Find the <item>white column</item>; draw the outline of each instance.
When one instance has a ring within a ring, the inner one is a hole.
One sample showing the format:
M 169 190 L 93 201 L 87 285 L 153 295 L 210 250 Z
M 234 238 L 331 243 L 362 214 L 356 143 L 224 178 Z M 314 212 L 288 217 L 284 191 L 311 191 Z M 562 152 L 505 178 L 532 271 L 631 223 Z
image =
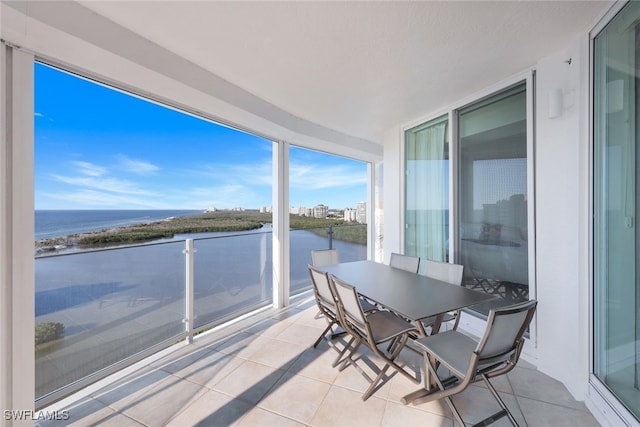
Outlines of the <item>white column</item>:
M 2 425 L 33 425 L 33 421 L 15 421 L 6 416 L 6 410 L 32 410 L 34 406 L 35 387 L 34 325 L 35 321 L 34 304 L 34 247 L 33 126 L 34 109 L 33 78 L 34 60 L 33 55 L 18 50 L 1 43 L 0 48 L 0 349 L 0 405 Z
M 273 268 L 273 304 L 275 308 L 281 308 L 289 304 L 289 284 L 290 280 L 289 261 L 289 241 L 290 235 L 289 226 L 289 144 L 283 141 L 273 143 L 273 186 L 272 195 L 273 211 L 272 215 L 273 225 L 272 245 Z

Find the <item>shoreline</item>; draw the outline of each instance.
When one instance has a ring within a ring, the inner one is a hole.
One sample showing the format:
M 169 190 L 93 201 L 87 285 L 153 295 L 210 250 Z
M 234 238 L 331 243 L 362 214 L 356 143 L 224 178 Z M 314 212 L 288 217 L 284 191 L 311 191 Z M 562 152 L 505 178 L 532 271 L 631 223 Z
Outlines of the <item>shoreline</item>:
M 208 212 L 192 215 L 188 215 L 132 224 L 114 228 L 50 238 L 41 239 L 34 242 L 35 255 L 50 254 L 79 250 L 111 247 L 124 245 L 148 243 L 153 241 L 172 238 L 177 234 L 184 234 L 229 231 L 244 231 L 261 228 L 265 222 L 271 222 L 271 215 L 249 212 L 243 212 L 241 216 L 236 212 Z
M 260 213 L 256 211 L 216 211 L 168 218 L 92 232 L 74 234 L 60 237 L 41 239 L 34 242 L 35 255 L 57 254 L 61 253 L 94 249 L 140 244 L 166 239 L 172 239 L 175 235 L 186 234 L 222 232 L 247 231 L 259 229 L 272 222 L 272 213 Z M 292 229 L 321 229 L 331 226 L 350 225 L 341 220 L 310 218 L 291 215 L 290 225 Z M 345 236 L 344 240 L 356 242 L 362 241 L 362 236 L 358 235 Z M 366 229 L 363 242 L 366 242 Z

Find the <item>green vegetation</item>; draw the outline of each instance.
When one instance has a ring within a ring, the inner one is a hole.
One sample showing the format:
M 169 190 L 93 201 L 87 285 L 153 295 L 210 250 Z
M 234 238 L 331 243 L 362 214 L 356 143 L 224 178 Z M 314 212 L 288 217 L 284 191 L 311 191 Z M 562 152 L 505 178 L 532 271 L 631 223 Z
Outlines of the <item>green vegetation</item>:
M 71 236 L 64 238 L 44 240 L 36 243 L 36 249 L 40 252 L 56 251 L 54 245 L 75 246 L 82 248 L 92 248 L 142 243 L 156 240 L 173 238 L 177 234 L 206 233 L 228 231 L 242 231 L 258 229 L 272 222 L 272 214 L 253 211 L 238 212 L 234 211 L 218 211 L 189 216 L 172 218 L 167 220 L 135 225 L 97 232 Z M 329 219 L 321 219 L 296 215 L 290 215 L 290 228 L 295 229 L 304 229 L 326 237 L 328 229 L 332 226 L 334 239 L 366 245 L 367 233 L 366 225 L 361 224 L 355 225 L 348 224 L 341 220 Z
M 35 327 L 35 345 L 38 345 L 53 341 L 63 336 L 64 330 L 64 325 L 59 322 L 54 322 L 48 321 L 46 322 L 38 323 Z
M 320 228 L 324 227 L 327 228 L 330 226 L 340 226 L 345 225 L 344 221 L 340 220 L 326 219 L 322 219 L 310 217 L 306 217 L 292 214 L 290 217 L 290 229 L 307 229 Z
M 254 212 L 213 212 L 190 216 L 173 218 L 168 220 L 136 225 L 93 233 L 85 234 L 79 237 L 77 243 L 81 247 L 86 248 L 146 242 L 166 238 L 171 238 L 178 234 L 202 233 L 228 231 L 242 231 L 262 228 L 263 224 L 271 222 L 271 215 Z
M 301 217 L 293 214 L 290 218 L 290 227 L 293 229 L 305 229 L 320 236 L 328 237 L 328 233 L 329 227 L 332 227 L 333 239 L 359 244 L 367 245 L 367 228 L 366 224 L 349 224 L 339 220 L 322 219 Z
M 338 240 L 364 245 L 368 244 L 367 243 L 367 228 L 366 224 L 360 224 L 356 225 L 347 225 L 333 228 L 333 239 Z

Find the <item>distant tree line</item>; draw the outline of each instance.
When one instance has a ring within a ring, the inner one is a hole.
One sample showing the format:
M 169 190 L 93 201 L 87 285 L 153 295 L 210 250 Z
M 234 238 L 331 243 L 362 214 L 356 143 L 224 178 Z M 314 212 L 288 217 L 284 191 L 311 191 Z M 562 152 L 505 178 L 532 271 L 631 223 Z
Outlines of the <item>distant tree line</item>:
M 244 231 L 258 229 L 272 222 L 272 214 L 253 211 L 238 212 L 234 211 L 217 211 L 176 218 L 144 224 L 140 224 L 92 233 L 77 236 L 77 245 L 84 248 L 89 248 L 109 246 L 121 244 L 131 244 L 147 242 L 160 239 L 172 238 L 177 234 Z M 332 226 L 334 239 L 341 240 L 362 244 L 366 244 L 366 225 L 347 225 L 341 220 L 306 217 L 292 214 L 290 218 L 290 228 L 295 229 L 307 229 L 319 235 L 327 235 L 327 229 Z

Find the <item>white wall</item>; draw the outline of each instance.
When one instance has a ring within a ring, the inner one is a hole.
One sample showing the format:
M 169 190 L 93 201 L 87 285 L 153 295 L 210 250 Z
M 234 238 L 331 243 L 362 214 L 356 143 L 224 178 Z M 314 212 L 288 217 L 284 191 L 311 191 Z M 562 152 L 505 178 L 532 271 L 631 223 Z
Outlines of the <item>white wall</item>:
M 589 238 L 589 164 L 588 107 L 589 103 L 588 82 L 589 75 L 588 38 L 585 34 L 557 54 L 539 61 L 537 65 L 536 87 L 536 208 L 537 298 L 539 302 L 537 319 L 538 369 L 563 382 L 576 399 L 584 401 L 588 384 L 589 360 L 589 260 L 588 256 Z M 558 89 L 562 91 L 563 107 L 560 117 L 548 118 L 548 95 Z
M 589 228 L 588 218 L 589 206 L 588 71 L 588 35 L 584 34 L 553 56 L 539 60 L 536 65 L 535 116 L 535 162 L 536 268 L 537 284 L 531 295 L 539 300 L 536 328 L 537 336 L 525 349 L 529 361 L 537 365 L 540 370 L 564 383 L 576 399 L 584 400 L 587 392 L 589 365 L 589 260 L 588 256 Z M 384 241 L 385 259 L 393 252 L 402 252 L 401 226 L 403 206 L 402 189 L 403 164 L 402 159 L 402 127 L 408 124 L 400 124 L 387 132 L 384 142 L 384 158 L 385 172 L 384 187 L 385 209 Z M 555 118 L 548 118 L 548 93 L 560 88 L 563 94 L 563 113 Z M 456 108 L 471 100 L 467 98 L 451 108 Z
M 404 169 L 402 155 L 402 128 L 399 126 L 391 129 L 385 133 L 384 140 L 384 149 L 383 153 L 384 161 L 384 171 L 383 188 L 384 212 L 383 217 L 384 221 L 383 228 L 383 258 L 382 262 L 388 263 L 391 252 L 403 253 L 404 249 L 401 237 L 404 233 L 402 232 L 403 220 L 404 200 L 402 195 L 404 194 L 402 174 Z

